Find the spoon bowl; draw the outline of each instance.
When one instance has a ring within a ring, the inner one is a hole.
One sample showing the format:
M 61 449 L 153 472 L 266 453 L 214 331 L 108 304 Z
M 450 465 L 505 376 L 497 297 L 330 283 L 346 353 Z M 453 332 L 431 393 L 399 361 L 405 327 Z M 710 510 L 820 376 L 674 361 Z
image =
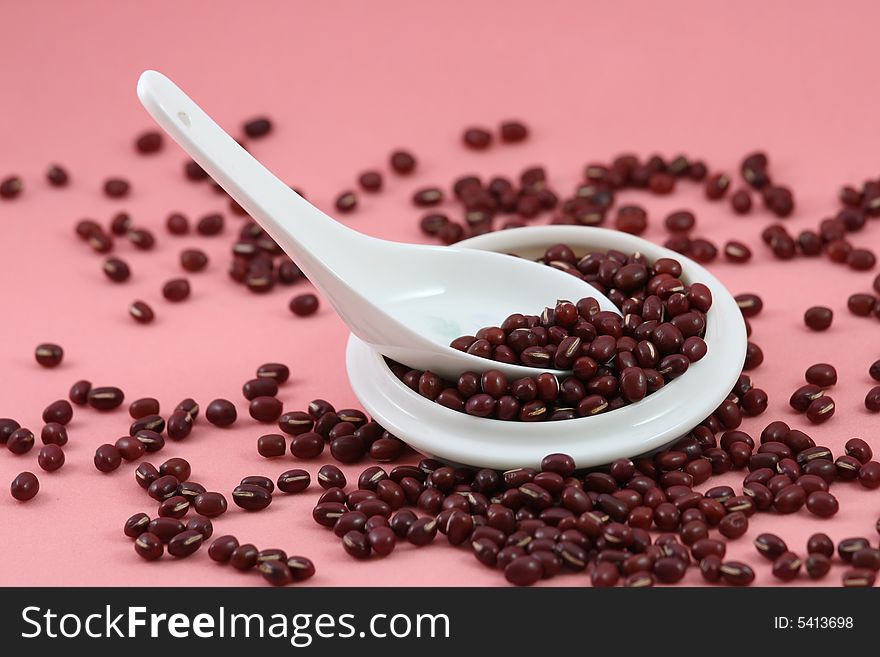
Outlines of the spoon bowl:
M 356 290 L 368 287 L 374 291 L 373 301 L 384 314 L 385 327 L 376 327 L 371 341 L 363 338 L 361 332 L 353 331 L 371 344 L 378 352 L 396 360 L 455 379 L 464 371 L 502 370 L 508 377 L 516 378 L 547 371 L 562 375 L 563 371 L 503 363 L 461 352 L 447 345 L 461 335 L 472 335 L 483 326 L 497 326 L 510 314 L 520 312 L 535 314 L 548 306 L 553 307 L 559 299 L 577 300 L 588 295 L 597 298 L 602 309 L 620 314 L 618 309 L 591 285 L 565 272 L 524 259 L 486 251 L 453 247 L 400 245 L 391 242 L 390 254 L 387 267 L 379 265 L 358 279 L 357 272 L 350 272 Z M 397 339 L 385 336 L 393 325 L 397 332 Z M 408 278 L 406 287 L 399 284 L 402 277 Z M 411 331 L 414 335 L 404 336 L 403 330 Z M 348 311 L 337 307 L 341 315 Z
M 374 238 L 355 231 L 330 218 L 277 178 L 235 141 L 169 79 L 153 70 L 141 74 L 137 89 L 140 100 L 156 121 L 227 193 L 255 219 L 319 289 L 355 335 L 385 355 L 417 368 L 456 378 L 461 372 L 499 369 L 513 379 L 535 373 L 534 368 L 496 362 L 459 351 L 447 346 L 455 337 L 476 332 L 480 327 L 498 324 L 514 312 L 536 313 L 562 298 L 574 301 L 587 296 L 595 297 L 603 310 L 618 312 L 611 302 L 590 285 L 564 272 L 528 261 L 478 250 L 397 243 Z

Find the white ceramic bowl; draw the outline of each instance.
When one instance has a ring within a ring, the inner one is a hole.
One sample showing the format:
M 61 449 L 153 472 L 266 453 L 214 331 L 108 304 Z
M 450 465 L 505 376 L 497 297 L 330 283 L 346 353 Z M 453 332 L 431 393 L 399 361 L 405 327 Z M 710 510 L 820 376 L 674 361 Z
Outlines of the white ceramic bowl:
M 579 467 L 601 466 L 616 459 L 652 452 L 680 438 L 713 412 L 729 393 L 741 372 L 747 344 L 744 321 L 734 298 L 718 279 L 697 263 L 670 250 L 629 234 L 601 228 L 566 226 L 541 226 L 497 231 L 463 241 L 456 246 L 514 254 L 533 259 L 540 257 L 549 246 L 565 242 L 580 254 L 592 250 L 616 249 L 627 253 L 641 252 L 651 261 L 664 257 L 674 258 L 682 264 L 684 282 L 701 282 L 710 288 L 714 302 L 708 314 L 705 336 L 709 352 L 683 375 L 641 401 L 604 414 L 563 421 L 531 423 L 480 418 L 453 411 L 418 395 L 394 376 L 379 353 L 351 334 L 345 359 L 352 388 L 368 413 L 388 430 L 419 451 L 448 462 L 501 469 L 538 465 L 544 456 L 551 453 L 571 454 Z M 533 313 L 541 309 L 522 309 Z

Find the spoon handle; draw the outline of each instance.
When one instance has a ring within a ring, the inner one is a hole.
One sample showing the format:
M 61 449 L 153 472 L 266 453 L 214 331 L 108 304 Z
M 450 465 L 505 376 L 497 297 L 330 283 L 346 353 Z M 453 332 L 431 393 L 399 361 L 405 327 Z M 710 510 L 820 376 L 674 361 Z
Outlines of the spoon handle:
M 149 70 L 140 75 L 137 87 L 138 96 L 145 108 L 163 129 L 237 202 L 260 224 L 315 284 L 322 288 L 336 287 L 341 277 L 337 267 L 345 264 L 339 259 L 358 243 L 376 240 L 346 227 L 328 216 L 305 200 L 267 169 L 222 129 L 172 81 L 160 73 Z

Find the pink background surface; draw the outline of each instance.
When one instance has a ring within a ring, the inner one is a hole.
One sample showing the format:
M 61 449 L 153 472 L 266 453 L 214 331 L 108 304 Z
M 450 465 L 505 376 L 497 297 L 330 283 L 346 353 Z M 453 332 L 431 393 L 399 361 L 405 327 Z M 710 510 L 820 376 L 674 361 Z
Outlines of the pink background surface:
M 286 361 L 294 373 L 280 395 L 288 409 L 302 408 L 314 397 L 327 397 L 339 407 L 355 404 L 342 363 L 346 329 L 327 306 L 307 321 L 288 314 L 289 288 L 260 298 L 231 283 L 225 274 L 229 247 L 240 220 L 230 216 L 224 236 L 172 238 L 162 228 L 169 211 L 194 216 L 226 207 L 219 195 L 181 179 L 182 153 L 172 144 L 155 157 L 137 157 L 131 148 L 134 135 L 153 126 L 133 93 L 138 73 L 153 67 L 172 77 L 231 131 L 245 118 L 266 112 L 276 120 L 276 134 L 253 145 L 253 153 L 323 208 L 366 167 L 384 166 L 390 148 L 409 146 L 421 159 L 418 176 L 389 180 L 386 193 L 364 199 L 349 225 L 370 234 L 407 241 L 421 241 L 409 195 L 417 185 L 444 184 L 463 172 L 516 174 L 527 165 L 545 163 L 558 190 L 570 191 L 587 161 L 606 161 L 623 150 L 704 157 L 715 170 L 733 170 L 746 150 L 767 149 L 775 178 L 794 187 L 799 207 L 788 223 L 795 234 L 835 211 L 837 186 L 877 175 L 875 35 L 880 9 L 872 2 L 544 2 L 400 2 L 56 2 L 4 4 L 0 30 L 0 60 L 5 62 L 0 129 L 0 174 L 21 173 L 28 189 L 18 200 L 0 203 L 0 413 L 39 431 L 41 409 L 80 378 L 124 388 L 128 399 L 158 395 L 166 412 L 183 397 L 233 399 L 245 418 L 226 431 L 201 421 L 186 443 L 169 445 L 154 462 L 181 455 L 193 463 L 193 479 L 228 493 L 245 474 L 272 476 L 299 464 L 290 457 L 269 462 L 255 453 L 255 441 L 265 428 L 250 420 L 238 389 L 260 362 Z M 717 242 L 737 238 L 753 246 L 756 258 L 746 267 L 719 262 L 711 267 L 734 292 L 759 292 L 767 308 L 752 324 L 767 361 L 752 376 L 771 396 L 770 411 L 742 427 L 756 434 L 770 419 L 783 419 L 837 450 L 853 435 L 877 443 L 878 418 L 863 410 L 868 365 L 879 356 L 876 321 L 849 317 L 844 304 L 849 293 L 869 290 L 871 278 L 812 258 L 781 265 L 771 259 L 758 235 L 771 218 L 763 209 L 741 219 L 688 184 L 668 199 L 627 193 L 651 211 L 649 238 L 663 240 L 662 216 L 685 206 L 698 213 L 698 233 Z M 49 475 L 36 468 L 36 449 L 24 457 L 0 452 L 1 584 L 260 585 L 261 578 L 214 565 L 203 550 L 192 559 L 145 564 L 120 531 L 129 514 L 155 508 L 133 481 L 134 464 L 102 476 L 91 465 L 94 448 L 125 433 L 130 420 L 124 408 L 109 414 L 76 409 L 64 469 Z M 495 585 L 504 579 L 442 540 L 424 551 L 403 545 L 386 561 L 353 562 L 335 538 L 310 520 L 317 487 L 298 497 L 279 496 L 265 513 L 247 514 L 234 507 L 216 523 L 215 534 L 234 533 L 244 540 L 309 556 L 317 563 L 316 585 Z M 747 536 L 729 545 L 728 556 L 758 562 L 750 539 L 772 529 L 801 552 L 808 534 L 825 530 L 835 539 L 874 534 L 880 495 L 840 483 L 841 513 L 830 522 L 806 514 L 755 517 Z M 111 285 L 100 271 L 102 259 L 73 237 L 73 223 L 87 215 L 104 222 L 122 208 L 158 234 L 157 250 L 143 254 L 122 243 L 116 250 L 136 272 L 127 285 Z M 837 415 L 822 427 L 810 427 L 786 402 L 808 365 L 822 360 L 838 367 Z M 465 124 L 489 124 L 521 116 L 534 130 L 529 143 L 476 154 L 464 151 L 457 140 Z M 195 292 L 188 302 L 173 306 L 160 299 L 161 282 L 178 274 L 177 253 L 190 244 L 205 248 L 213 259 L 207 272 L 190 276 Z M 31 503 L 19 504 L 4 491 L 22 469 L 38 472 L 43 489 Z M 801 314 L 812 303 L 834 307 L 837 321 L 828 333 L 812 334 L 802 326 Z M 58 342 L 67 350 L 63 366 L 51 371 L 36 367 L 32 349 L 41 341 Z M 101 182 L 109 175 L 128 176 L 135 186 L 129 199 L 114 202 L 101 196 Z M 151 327 L 135 325 L 124 310 L 137 297 L 152 303 L 159 317 Z M 49 189 L 42 176 L 48 163 L 68 166 L 74 180 L 67 190 Z M 862 246 L 880 246 L 876 221 L 852 240 Z M 584 574 L 554 578 L 553 585 L 584 585 Z M 772 584 L 768 564 L 758 563 L 758 584 Z M 740 487 L 742 473 L 711 480 Z M 839 584 L 839 564 L 824 583 Z M 696 569 L 684 581 L 701 583 Z M 369 462 L 345 470 L 354 476 Z

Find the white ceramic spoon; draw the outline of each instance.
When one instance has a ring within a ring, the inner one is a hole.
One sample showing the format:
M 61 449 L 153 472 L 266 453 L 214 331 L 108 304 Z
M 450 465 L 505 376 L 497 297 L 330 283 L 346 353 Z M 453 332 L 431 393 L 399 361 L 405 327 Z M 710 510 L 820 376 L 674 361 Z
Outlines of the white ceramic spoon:
M 559 300 L 595 296 L 603 310 L 620 311 L 593 287 L 570 274 L 526 260 L 481 250 L 397 243 L 378 239 L 355 231 L 334 220 L 299 196 L 230 137 L 173 82 L 156 71 L 145 71 L 139 78 L 137 89 L 139 99 L 158 124 L 258 222 L 320 290 L 354 334 L 386 356 L 420 370 L 430 370 L 448 378 L 457 378 L 461 372 L 499 369 L 512 378 L 536 374 L 536 368 L 500 363 L 461 352 L 448 346 L 452 338 L 473 333 L 481 327 L 497 325 L 512 312 L 536 313 Z

